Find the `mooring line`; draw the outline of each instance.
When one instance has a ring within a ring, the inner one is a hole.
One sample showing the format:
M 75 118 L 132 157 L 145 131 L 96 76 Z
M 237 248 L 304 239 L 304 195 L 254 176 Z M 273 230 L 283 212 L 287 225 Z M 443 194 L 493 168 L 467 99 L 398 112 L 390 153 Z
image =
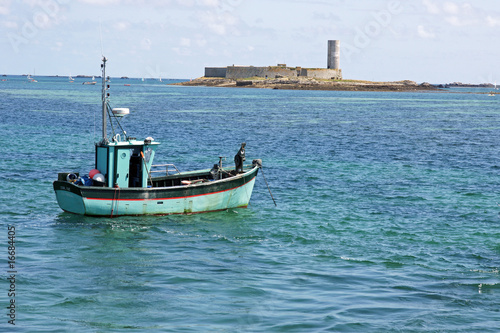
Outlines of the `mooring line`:
M 263 169 L 262 165 L 261 167 L 262 175 L 264 179 L 269 192 L 272 199 L 276 207 L 277 207 L 276 201 L 275 200 L 271 192 L 270 188 L 266 179 L 264 175 Z

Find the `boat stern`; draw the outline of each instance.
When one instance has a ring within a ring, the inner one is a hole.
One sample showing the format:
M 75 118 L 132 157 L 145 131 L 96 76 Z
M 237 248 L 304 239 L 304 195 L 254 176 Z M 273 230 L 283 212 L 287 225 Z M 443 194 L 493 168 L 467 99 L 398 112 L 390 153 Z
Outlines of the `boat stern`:
M 86 211 L 82 195 L 80 189 L 75 185 L 66 181 L 58 181 L 53 182 L 53 186 L 58 204 L 61 209 L 67 212 L 84 215 Z

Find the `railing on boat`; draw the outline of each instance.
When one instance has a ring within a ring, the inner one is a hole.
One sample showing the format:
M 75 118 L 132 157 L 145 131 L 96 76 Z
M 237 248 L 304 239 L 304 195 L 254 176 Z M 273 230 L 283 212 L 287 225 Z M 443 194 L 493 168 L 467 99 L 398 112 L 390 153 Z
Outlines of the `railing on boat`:
M 164 173 L 168 176 L 169 175 L 169 171 L 172 172 L 174 172 L 174 170 L 170 169 L 169 168 L 169 167 L 173 167 L 175 170 L 176 173 L 180 173 L 180 172 L 174 164 L 159 164 L 157 165 L 153 165 L 152 164 L 151 169 L 155 167 L 165 167 L 165 170 L 151 170 L 150 173 L 155 173 L 166 172 Z

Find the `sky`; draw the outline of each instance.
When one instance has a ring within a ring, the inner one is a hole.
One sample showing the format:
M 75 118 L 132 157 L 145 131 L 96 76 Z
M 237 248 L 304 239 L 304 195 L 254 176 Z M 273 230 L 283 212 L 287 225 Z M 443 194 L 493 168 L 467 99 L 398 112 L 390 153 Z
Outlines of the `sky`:
M 236 65 L 269 66 L 284 63 L 291 67 L 325 68 L 327 64 L 327 40 L 340 40 L 341 50 L 340 64 L 344 79 L 380 81 L 412 80 L 417 82 L 444 83 L 458 82 L 469 83 L 500 83 L 500 0 L 233 0 L 0 0 L 0 74 L 71 75 L 99 75 L 102 53 L 108 58 L 107 73 L 112 76 L 192 79 L 203 76 L 205 67 Z

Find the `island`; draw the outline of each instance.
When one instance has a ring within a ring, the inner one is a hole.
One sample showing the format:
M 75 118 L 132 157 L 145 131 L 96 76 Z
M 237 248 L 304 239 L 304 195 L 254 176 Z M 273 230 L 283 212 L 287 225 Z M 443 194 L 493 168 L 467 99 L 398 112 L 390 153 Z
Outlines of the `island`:
M 340 40 L 328 40 L 327 61 L 327 68 L 320 68 L 290 67 L 285 64 L 278 64 L 274 66 L 238 66 L 234 65 L 223 67 L 205 67 L 205 76 L 185 82 L 175 83 L 173 85 L 192 86 L 225 87 L 257 88 L 298 90 L 320 90 L 355 91 L 424 91 L 439 90 L 435 86 L 428 83 L 417 84 L 413 81 L 407 80 L 391 82 L 376 82 L 360 80 L 344 80 L 340 65 Z
M 282 77 L 276 77 L 272 79 L 260 77 L 237 79 L 206 77 L 202 77 L 189 81 L 174 83 L 171 85 L 192 86 L 223 87 L 254 88 L 279 89 L 294 90 L 322 90 L 345 91 L 398 91 L 402 92 L 419 91 L 436 91 L 440 89 L 429 83 L 424 83 L 418 84 L 413 81 L 407 80 L 391 82 L 380 82 L 357 80 L 335 80 L 294 77 L 296 78 Z

